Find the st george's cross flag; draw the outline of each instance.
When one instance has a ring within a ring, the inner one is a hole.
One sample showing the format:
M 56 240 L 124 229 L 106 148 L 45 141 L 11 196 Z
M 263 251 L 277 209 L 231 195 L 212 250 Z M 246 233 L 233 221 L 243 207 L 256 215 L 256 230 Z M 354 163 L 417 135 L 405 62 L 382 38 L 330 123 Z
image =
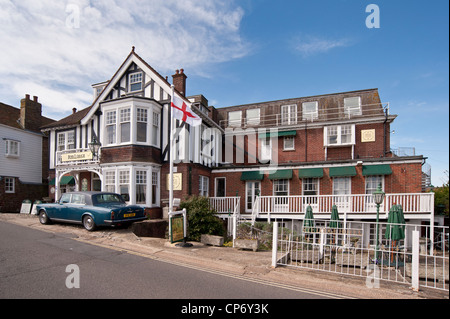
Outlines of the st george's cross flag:
M 197 126 L 201 125 L 202 121 L 200 117 L 192 111 L 192 109 L 188 106 L 186 102 L 173 94 L 172 95 L 172 99 L 171 103 L 172 111 L 172 117 L 179 120 L 183 121 L 192 126 Z

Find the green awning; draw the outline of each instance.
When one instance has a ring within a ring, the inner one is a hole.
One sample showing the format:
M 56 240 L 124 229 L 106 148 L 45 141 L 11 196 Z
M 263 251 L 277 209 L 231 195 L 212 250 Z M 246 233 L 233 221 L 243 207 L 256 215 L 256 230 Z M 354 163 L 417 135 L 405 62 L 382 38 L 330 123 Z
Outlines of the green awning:
M 363 165 L 362 170 L 363 177 L 364 176 L 383 175 L 388 175 L 392 174 L 392 170 L 389 164 L 383 164 L 381 165 L 366 165 L 368 166 Z
M 307 168 L 303 169 L 299 169 L 299 177 L 300 179 L 305 178 L 322 178 L 323 176 L 323 168 Z
M 259 171 L 248 171 L 246 172 L 242 172 L 241 177 L 241 181 L 256 180 L 263 180 L 264 174 L 263 172 Z
M 61 179 L 60 185 L 73 185 L 75 184 L 75 180 L 73 176 L 63 176 Z M 49 185 L 55 185 L 55 178 L 49 182 Z
M 354 166 L 347 166 L 345 167 L 331 167 L 329 170 L 329 176 L 332 177 L 343 177 L 356 176 L 356 170 Z
M 269 174 L 269 179 L 274 179 L 272 180 L 281 179 L 291 179 L 292 177 L 292 173 L 293 173 L 292 169 L 287 169 L 289 170 L 278 170 L 275 172 L 271 174 Z
M 270 132 L 264 133 L 258 135 L 258 138 L 261 139 L 269 137 L 278 137 L 291 136 L 295 136 L 297 135 L 297 131 L 296 130 L 292 130 L 290 131 Z

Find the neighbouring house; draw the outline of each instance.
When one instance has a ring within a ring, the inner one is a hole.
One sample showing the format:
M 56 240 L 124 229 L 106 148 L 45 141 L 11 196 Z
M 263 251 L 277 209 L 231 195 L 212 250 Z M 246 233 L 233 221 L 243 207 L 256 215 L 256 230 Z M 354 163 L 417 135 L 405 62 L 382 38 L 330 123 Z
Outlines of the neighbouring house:
M 42 105 L 38 101 L 38 97 L 34 96 L 32 100 L 28 94 L 20 102 L 20 109 L 0 102 L 0 212 L 19 212 L 22 201 L 27 199 L 32 201 L 37 200 L 41 200 L 48 195 L 48 160 L 49 156 L 48 145 L 48 137 L 40 131 L 40 127 L 54 122 L 54 120 L 42 116 Z

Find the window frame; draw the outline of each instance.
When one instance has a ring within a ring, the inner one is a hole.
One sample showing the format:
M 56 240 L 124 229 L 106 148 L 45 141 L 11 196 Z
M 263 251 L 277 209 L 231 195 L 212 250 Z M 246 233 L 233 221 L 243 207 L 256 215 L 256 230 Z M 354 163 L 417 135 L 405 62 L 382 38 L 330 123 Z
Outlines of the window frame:
M 283 141 L 283 151 L 290 151 L 295 150 L 295 137 L 293 136 L 284 136 Z M 287 140 L 292 140 L 292 146 L 288 146 L 286 145 L 286 141 L 289 141 Z
M 242 111 L 240 110 L 238 111 L 229 111 L 227 115 L 228 123 L 228 127 L 241 127 L 242 125 Z M 233 114 L 239 114 L 239 119 L 230 119 L 230 115 Z
M 134 72 L 129 74 L 128 76 L 129 88 L 128 92 L 131 93 L 143 91 L 143 82 L 144 76 L 142 71 L 138 71 L 140 72 Z M 135 84 L 140 84 L 139 89 L 137 89 L 133 90 L 132 87 L 133 85 L 137 85 Z M 139 79 L 137 80 L 132 78 L 137 77 Z
M 246 112 L 246 125 L 251 126 L 255 126 L 260 124 L 260 118 L 261 112 L 260 108 L 255 108 L 251 109 L 247 109 Z M 249 112 L 256 112 L 257 110 L 258 115 L 256 116 L 251 117 L 249 116 Z
M 13 177 L 5 177 L 5 193 L 11 194 L 15 193 L 15 178 Z
M 9 139 L 5 139 L 5 157 L 18 158 L 20 157 L 20 148 L 21 142 L 17 140 Z M 11 150 L 15 150 L 15 152 L 11 152 Z M 12 145 L 15 145 L 15 147 L 12 147 Z
M 297 104 L 290 104 L 288 105 L 282 105 L 281 108 L 281 115 L 280 117 L 281 125 L 290 125 L 297 124 L 297 112 L 298 114 Z M 288 111 L 286 113 L 285 109 L 286 110 Z M 287 116 L 287 118 L 284 117 Z
M 312 120 L 318 119 L 318 101 L 310 101 L 308 102 L 303 102 L 302 105 L 302 120 L 309 120 L 314 121 Z M 305 107 L 307 107 L 314 104 L 314 111 L 308 111 L 308 113 L 305 109 Z M 312 114 L 312 116 L 308 116 L 311 114 Z
M 355 124 L 346 124 L 342 125 L 324 126 L 324 146 L 346 146 L 355 145 Z M 330 138 L 335 136 L 336 143 L 332 143 Z M 347 136 L 348 138 L 344 143 L 343 141 L 343 136 Z M 346 133 L 348 134 L 343 134 L 343 132 Z
M 348 97 L 344 98 L 344 113 L 349 117 L 357 115 L 356 116 L 362 115 L 361 98 L 360 96 L 356 96 L 354 97 Z M 349 102 L 354 100 L 357 99 L 357 105 L 351 102 Z

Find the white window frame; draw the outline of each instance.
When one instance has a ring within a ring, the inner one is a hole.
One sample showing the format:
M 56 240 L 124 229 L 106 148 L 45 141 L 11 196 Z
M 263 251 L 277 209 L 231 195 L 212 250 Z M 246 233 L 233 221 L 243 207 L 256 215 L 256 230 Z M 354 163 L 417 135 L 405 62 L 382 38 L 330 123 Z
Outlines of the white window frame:
M 116 193 L 116 173 L 113 169 L 112 171 L 107 171 L 104 173 L 105 179 L 105 183 L 104 190 L 107 192 L 111 192 Z
M 344 112 L 349 118 L 353 115 L 362 115 L 361 102 L 361 98 L 362 97 L 359 96 L 355 97 L 350 97 L 344 98 Z
M 245 211 L 248 212 L 252 212 L 254 203 L 255 196 L 260 195 L 261 189 L 261 182 L 259 181 L 246 181 L 245 200 Z M 248 206 L 250 203 L 252 207 L 248 208 Z M 250 202 L 249 200 L 249 195 L 251 200 Z M 256 191 L 258 191 L 258 194 L 257 193 Z
M 118 139 L 117 138 L 115 139 L 120 141 L 119 144 L 122 144 L 131 143 L 132 139 L 132 112 L 131 107 L 124 107 L 118 109 L 119 113 L 119 119 L 118 117 L 119 122 Z M 128 132 L 128 140 L 122 140 L 123 138 L 123 126 L 127 124 L 129 125 Z
M 269 137 L 265 137 L 267 138 L 263 138 L 259 139 L 260 149 L 260 161 L 270 161 L 272 158 L 272 139 Z
M 209 177 L 205 176 L 199 175 L 199 195 L 201 196 L 208 197 L 209 193 Z
M 288 125 L 297 124 L 297 104 L 291 104 L 289 105 L 282 105 L 281 108 L 281 125 Z
M 334 177 L 333 180 L 333 195 L 351 195 L 351 177 Z M 343 186 L 345 187 L 340 187 Z M 343 190 L 344 192 L 341 191 Z
M 109 110 L 105 112 L 105 127 L 106 145 L 113 145 L 117 144 L 117 115 L 118 111 L 119 110 L 115 109 L 113 110 Z M 110 127 L 112 130 L 111 134 L 108 131 Z
M 151 175 L 152 181 L 152 187 L 150 197 L 151 195 L 151 205 L 154 206 L 159 207 L 160 205 L 160 191 L 159 182 L 160 180 L 159 175 L 159 171 L 152 171 Z M 155 191 L 153 191 L 153 188 L 155 188 Z
M 129 200 L 126 202 L 130 202 L 132 200 L 131 197 L 131 182 L 130 178 L 131 178 L 130 170 L 128 169 L 124 170 L 118 170 L 118 190 L 120 195 L 124 194 L 128 194 Z M 121 190 L 122 185 L 124 188 L 126 185 L 128 192 L 129 193 L 122 193 L 122 188 Z
M 284 136 L 283 143 L 283 150 L 286 151 L 295 150 L 295 137 L 293 136 Z M 289 141 L 293 141 L 291 143 L 291 145 L 289 145 Z
M 324 146 L 338 146 L 355 145 L 355 124 L 350 124 L 348 125 L 342 125 L 328 126 L 324 127 Z M 350 135 L 349 141 L 343 141 L 343 137 Z M 336 136 L 335 142 L 332 142 L 330 139 L 331 136 Z
M 310 102 L 303 102 L 302 105 L 302 120 L 308 120 L 313 121 L 314 119 L 318 119 L 318 101 L 312 101 Z M 312 111 L 308 108 L 313 108 L 313 110 Z
M 57 151 L 62 151 L 75 149 L 76 148 L 75 143 L 75 131 L 73 130 L 67 130 L 69 131 L 58 132 L 57 135 L 57 143 L 56 148 L 57 146 Z
M 254 126 L 259 125 L 260 123 L 260 108 L 256 108 L 254 109 L 250 109 L 246 110 L 246 121 L 247 125 Z M 255 114 L 251 114 L 254 113 L 256 113 Z M 256 114 L 257 113 L 257 116 Z
M 273 196 L 277 197 L 278 196 L 289 196 L 290 192 L 290 186 L 289 179 L 276 179 L 278 180 L 273 180 Z M 280 191 L 279 187 L 283 187 L 285 189 L 281 191 Z M 281 195 L 278 193 L 284 193 L 287 192 L 287 194 L 285 195 Z
M 242 111 L 231 111 L 229 112 L 228 113 L 228 126 L 231 127 L 241 127 L 242 123 Z M 233 119 L 234 114 L 237 117 L 238 114 L 239 119 Z
M 9 139 L 5 139 L 5 157 L 9 157 L 16 158 L 20 157 L 20 146 L 21 142 L 16 140 Z
M 15 178 L 13 177 L 5 177 L 5 193 L 15 193 Z
M 155 146 L 159 147 L 160 141 L 160 113 L 153 111 L 152 114 L 152 124 L 151 139 L 152 139 L 151 143 L 154 147 Z
M 143 72 L 135 72 L 130 74 L 129 75 L 129 90 L 127 90 L 131 93 L 132 92 L 139 92 L 143 90 Z M 132 85 L 138 84 L 138 83 L 140 84 L 140 88 L 138 89 L 132 90 Z
M 135 172 L 135 190 L 136 204 L 146 204 L 147 200 L 147 179 L 148 173 L 146 169 L 137 169 Z M 138 185 L 143 187 L 143 194 L 144 200 L 142 201 L 143 200 L 138 201 Z
M 148 122 L 149 115 L 148 117 L 149 111 L 149 109 L 145 107 L 136 107 L 136 142 L 146 144 L 148 139 L 149 131 L 148 133 L 149 127 Z M 139 133 L 138 135 L 139 129 L 139 123 L 143 124 L 145 128 L 145 140 L 143 141 L 138 139 Z

